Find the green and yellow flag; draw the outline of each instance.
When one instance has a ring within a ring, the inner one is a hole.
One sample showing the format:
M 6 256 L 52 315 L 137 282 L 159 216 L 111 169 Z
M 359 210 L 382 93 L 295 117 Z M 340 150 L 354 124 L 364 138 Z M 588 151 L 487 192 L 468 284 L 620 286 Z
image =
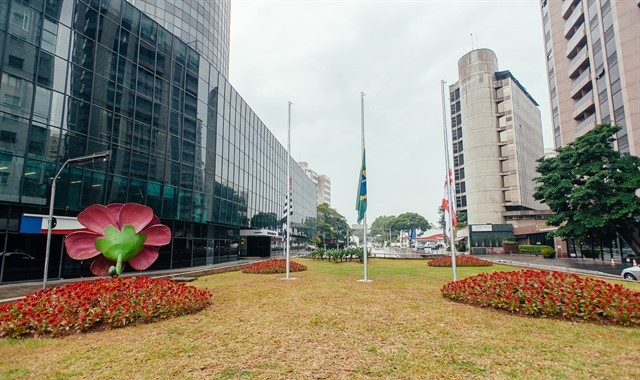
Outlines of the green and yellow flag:
M 367 207 L 367 196 L 366 173 L 366 167 L 365 152 L 363 149 L 362 165 L 360 173 L 360 177 L 357 196 L 356 205 L 356 209 L 358 212 L 358 218 L 357 223 L 360 223 L 364 217 Z

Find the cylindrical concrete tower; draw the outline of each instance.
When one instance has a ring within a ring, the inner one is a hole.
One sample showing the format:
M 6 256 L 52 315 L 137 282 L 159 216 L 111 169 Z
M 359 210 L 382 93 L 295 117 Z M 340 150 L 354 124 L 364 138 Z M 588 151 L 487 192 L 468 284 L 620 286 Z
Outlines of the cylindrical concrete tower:
M 199 52 L 203 58 L 214 65 L 225 77 L 229 78 L 230 13 L 230 0 L 203 0 L 177 1 L 173 2 L 154 0 L 127 0 L 168 30 Z
M 504 209 L 501 178 L 499 174 L 501 170 L 499 157 L 498 134 L 496 128 L 497 112 L 496 108 L 494 84 L 495 74 L 498 70 L 497 58 L 493 51 L 486 49 L 478 49 L 470 52 L 462 57 L 458 62 L 461 111 L 462 119 L 462 133 L 464 140 L 465 173 L 468 221 L 469 224 L 482 224 L 486 223 L 497 224 L 505 223 L 502 214 Z

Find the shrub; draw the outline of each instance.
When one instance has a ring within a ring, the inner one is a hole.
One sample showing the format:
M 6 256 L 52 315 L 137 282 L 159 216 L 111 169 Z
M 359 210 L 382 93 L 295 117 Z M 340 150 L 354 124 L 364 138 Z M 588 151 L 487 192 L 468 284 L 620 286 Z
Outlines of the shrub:
M 334 261 L 338 262 L 338 260 L 342 261 L 347 260 L 351 261 L 355 258 L 362 262 L 363 260 L 363 248 L 351 248 L 339 249 L 328 249 L 330 250 L 319 249 L 312 251 L 311 254 L 312 259 L 319 259 L 324 260 L 325 256 L 330 262 L 333 258 Z
M 261 274 L 265 274 L 286 273 L 286 259 L 271 259 L 269 260 L 262 261 L 245 266 L 240 270 L 244 273 Z M 290 260 L 290 272 L 296 272 L 308 270 L 306 266 Z
M 317 258 L 324 260 L 325 254 L 326 254 L 324 249 L 316 249 L 311 252 L 311 256 L 314 260 Z
M 474 267 L 491 266 L 494 264 L 492 262 L 474 257 L 470 256 L 456 256 L 456 267 Z M 445 256 L 433 260 L 429 260 L 427 264 L 434 267 L 452 267 L 452 261 L 451 256 Z
M 544 258 L 555 258 L 556 254 L 555 250 L 551 247 L 547 246 L 542 246 L 541 249 L 541 253 Z
M 17 338 L 35 336 L 58 336 L 74 334 L 100 328 L 116 328 L 135 323 L 145 323 L 196 312 L 210 305 L 211 292 L 165 279 L 155 279 L 144 277 L 127 277 L 114 279 L 103 279 L 77 282 L 43 290 L 27 295 L 24 299 L 8 304 L 0 305 L 0 336 Z
M 444 297 L 456 301 L 484 307 L 490 307 L 518 314 L 538 317 L 563 319 L 573 321 L 588 321 L 611 324 L 640 327 L 640 292 L 634 292 L 618 284 L 614 285 L 601 280 L 557 272 L 526 270 L 520 271 L 486 273 L 445 284 L 441 290 Z
M 455 247 L 457 252 L 467 252 L 468 249 L 466 245 L 462 244 L 456 244 Z
M 548 258 L 552 258 L 555 257 L 555 252 L 554 248 L 546 245 L 520 245 L 518 250 L 522 253 L 530 253 L 537 254 L 535 255 L 541 254 L 546 257 L 543 252 L 543 249 L 546 253 L 547 251 Z M 553 256 L 550 256 L 552 252 Z

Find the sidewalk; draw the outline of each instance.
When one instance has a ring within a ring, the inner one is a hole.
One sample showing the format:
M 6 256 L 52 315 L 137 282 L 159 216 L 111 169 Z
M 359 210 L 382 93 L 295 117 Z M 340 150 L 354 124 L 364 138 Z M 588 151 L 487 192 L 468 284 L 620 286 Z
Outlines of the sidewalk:
M 123 276 L 138 276 L 142 275 L 154 278 L 161 278 L 166 277 L 178 280 L 187 281 L 201 276 L 238 270 L 242 267 L 251 263 L 262 260 L 262 258 L 254 257 L 248 257 L 240 260 L 203 266 L 154 271 L 132 272 L 123 273 Z M 33 293 L 42 289 L 42 280 L 38 281 L 0 284 L 0 304 L 14 301 L 23 298 L 26 294 Z M 87 281 L 96 279 L 101 277 L 86 277 L 82 278 L 64 279 L 47 281 L 47 288 L 49 288 L 64 284 L 81 281 Z
M 624 268 L 631 267 L 631 264 L 622 264 L 618 262 L 613 265 L 609 262 L 598 259 L 578 258 L 563 258 L 545 259 L 541 257 L 520 255 L 518 254 L 492 254 L 490 255 L 473 255 L 476 257 L 484 259 L 500 264 L 510 265 L 529 268 L 540 269 L 587 275 L 598 276 L 613 279 L 622 279 L 621 273 Z

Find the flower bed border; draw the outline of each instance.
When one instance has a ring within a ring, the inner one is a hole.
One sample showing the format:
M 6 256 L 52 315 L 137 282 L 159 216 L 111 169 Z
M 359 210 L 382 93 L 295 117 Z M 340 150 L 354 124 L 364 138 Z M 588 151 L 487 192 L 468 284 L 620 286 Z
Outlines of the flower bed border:
M 259 274 L 269 274 L 286 273 L 286 259 L 270 259 L 247 265 L 241 268 L 242 273 Z M 308 268 L 304 265 L 290 260 L 290 272 L 295 272 L 304 271 Z
M 105 329 L 117 328 L 132 324 L 147 323 L 197 312 L 211 304 L 211 292 L 164 278 L 158 279 L 146 277 L 124 277 L 116 279 L 100 279 L 89 281 L 80 281 L 42 290 L 29 294 L 23 299 L 0 306 L 0 337 L 10 337 L 15 338 L 49 336 L 55 337 Z
M 466 255 L 456 255 L 456 267 L 482 267 L 491 266 L 494 264 L 490 261 Z M 452 267 L 452 261 L 451 256 L 445 256 L 430 260 L 426 263 L 430 266 L 435 267 Z
M 619 284 L 614 285 L 599 279 L 558 272 L 527 270 L 485 273 L 445 284 L 441 289 L 442 296 L 453 301 L 488 308 L 493 308 L 515 314 L 541 318 L 549 318 L 573 321 L 584 321 L 603 324 L 640 327 L 640 292 L 635 292 Z

